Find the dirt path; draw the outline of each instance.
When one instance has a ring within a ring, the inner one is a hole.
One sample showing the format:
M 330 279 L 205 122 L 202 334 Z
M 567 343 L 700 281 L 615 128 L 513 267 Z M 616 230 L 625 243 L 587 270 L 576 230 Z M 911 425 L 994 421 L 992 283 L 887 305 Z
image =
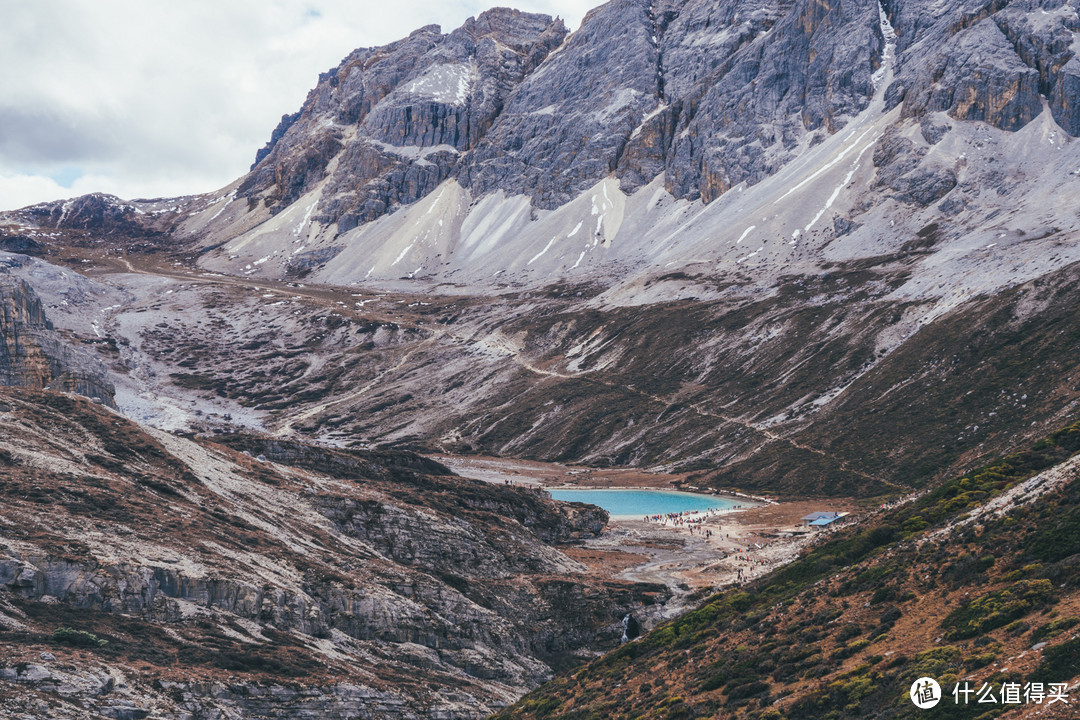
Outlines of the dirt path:
M 133 273 L 155 275 L 188 282 L 210 283 L 251 289 L 257 291 L 274 291 L 305 298 L 320 305 L 331 306 L 341 314 L 368 321 L 392 323 L 404 328 L 419 329 L 431 335 L 422 342 L 425 347 L 434 339 L 448 339 L 464 345 L 479 346 L 502 355 L 525 371 L 538 376 L 562 379 L 583 379 L 607 387 L 631 392 L 667 408 L 674 406 L 677 401 L 649 393 L 628 385 L 598 377 L 592 371 L 560 372 L 539 367 L 525 356 L 519 344 L 497 329 L 482 337 L 461 335 L 448 328 L 424 323 L 421 319 L 401 310 L 401 297 L 391 294 L 383 295 L 387 302 L 394 304 L 393 312 L 360 309 L 344 304 L 342 298 L 354 296 L 351 289 L 328 286 L 307 287 L 301 284 L 267 279 L 256 279 L 168 267 L 150 258 L 141 258 L 144 262 L 137 265 L 126 257 L 107 257 L 108 264 L 117 269 L 116 264 Z M 823 450 L 779 434 L 760 424 L 706 409 L 698 402 L 688 405 L 698 415 L 738 426 L 760 435 L 770 442 L 782 442 L 800 450 L 831 459 L 831 455 Z M 370 383 L 361 389 L 307 410 L 278 429 L 277 434 L 287 434 L 297 422 L 311 418 L 327 408 L 361 396 L 371 389 Z M 907 492 L 913 490 L 910 486 L 876 477 L 851 467 L 846 460 L 837 459 L 840 468 L 859 477 Z M 400 362 L 380 373 L 375 383 L 400 368 L 419 347 L 404 355 Z

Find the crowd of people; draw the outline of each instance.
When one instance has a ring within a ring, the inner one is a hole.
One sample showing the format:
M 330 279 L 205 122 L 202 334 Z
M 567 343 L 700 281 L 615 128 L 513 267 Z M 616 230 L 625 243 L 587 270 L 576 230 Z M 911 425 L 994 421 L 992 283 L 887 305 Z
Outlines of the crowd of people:
M 666 526 L 681 527 L 687 527 L 693 533 L 695 529 L 709 517 L 733 510 L 741 509 L 742 505 L 736 505 L 722 510 L 718 508 L 709 508 L 705 511 L 691 510 L 643 516 L 643 520 L 648 523 L 659 523 Z M 712 537 L 712 531 L 708 530 L 708 537 Z
M 742 506 L 737 505 L 732 508 L 721 509 L 712 507 L 705 511 L 691 510 L 643 516 L 643 520 L 648 523 L 656 523 L 666 526 L 686 529 L 692 534 L 711 540 L 715 534 L 720 541 L 736 540 L 726 534 L 721 533 L 722 527 L 716 530 L 703 526 L 704 520 L 732 509 L 738 509 Z M 768 560 L 754 556 L 754 552 L 769 547 L 767 542 L 755 542 L 743 548 L 731 547 L 729 551 L 725 548 L 720 558 L 734 561 L 736 574 L 736 582 L 740 584 L 750 579 L 752 575 L 768 567 Z

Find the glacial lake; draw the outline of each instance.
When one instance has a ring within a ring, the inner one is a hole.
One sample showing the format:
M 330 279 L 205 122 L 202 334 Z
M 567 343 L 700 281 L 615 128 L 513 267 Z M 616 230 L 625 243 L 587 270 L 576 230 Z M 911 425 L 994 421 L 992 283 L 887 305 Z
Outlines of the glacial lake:
M 628 489 L 549 489 L 552 499 L 568 502 L 578 502 L 596 505 L 608 511 L 612 517 L 619 517 L 640 519 L 647 515 L 661 515 L 686 511 L 706 512 L 711 508 L 721 512 L 730 510 L 736 505 L 748 506 L 752 503 L 733 500 L 716 496 L 676 491 Z

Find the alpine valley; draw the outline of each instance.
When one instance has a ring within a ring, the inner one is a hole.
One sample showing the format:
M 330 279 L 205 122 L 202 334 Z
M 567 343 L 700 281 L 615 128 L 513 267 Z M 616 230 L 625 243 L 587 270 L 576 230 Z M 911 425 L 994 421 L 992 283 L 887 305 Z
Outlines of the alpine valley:
M 497 718 L 1069 718 L 1080 703 L 1080 113 L 1080 14 L 1075 0 L 610 0 L 572 32 L 559 19 L 497 7 L 447 33 L 430 25 L 389 46 L 358 49 L 320 77 L 301 108 L 282 118 L 246 175 L 207 195 L 131 200 L 96 194 L 0 213 L 0 717 L 26 719 Z M 859 521 L 803 539 L 792 561 L 745 581 L 688 587 L 626 573 L 626 553 L 600 549 L 614 531 L 604 510 L 555 500 L 531 487 L 455 475 L 460 455 L 669 475 L 683 488 L 850 506 Z M 1007 688 L 1038 683 L 1070 693 L 1069 702 L 1004 701 Z M 919 677 L 937 678 L 946 695 L 935 710 L 918 710 L 907 693 Z M 996 692 L 997 704 L 955 702 L 950 690 L 961 681 Z M 647 632 L 624 638 L 628 616 Z

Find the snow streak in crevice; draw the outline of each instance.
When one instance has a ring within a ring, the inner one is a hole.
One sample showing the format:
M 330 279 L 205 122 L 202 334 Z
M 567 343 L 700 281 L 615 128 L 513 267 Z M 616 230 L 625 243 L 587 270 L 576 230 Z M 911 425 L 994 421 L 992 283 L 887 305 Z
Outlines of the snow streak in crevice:
M 878 0 L 879 24 L 885 43 L 880 66 L 872 75 L 872 83 L 874 91 L 876 92 L 887 74 L 891 72 L 894 63 L 897 38 L 896 32 L 890 22 L 882 2 Z

